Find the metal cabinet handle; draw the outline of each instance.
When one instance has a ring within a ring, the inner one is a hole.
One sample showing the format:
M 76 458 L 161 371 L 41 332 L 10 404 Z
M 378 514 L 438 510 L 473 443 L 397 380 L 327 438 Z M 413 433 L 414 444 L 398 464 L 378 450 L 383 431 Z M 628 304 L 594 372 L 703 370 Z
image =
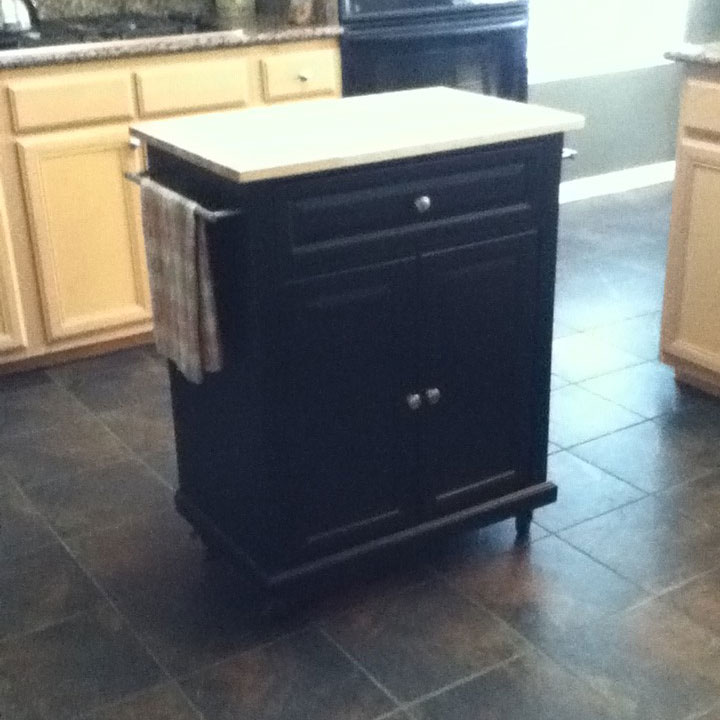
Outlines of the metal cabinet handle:
M 415 411 L 419 410 L 422 405 L 422 396 L 417 393 L 411 393 L 406 396 L 406 402 L 411 411 Z
M 309 77 L 306 75 L 301 73 L 299 74 L 298 74 L 297 78 L 300 82 L 304 83 L 309 81 Z
M 438 404 L 441 398 L 441 391 L 437 388 L 430 388 L 425 391 L 425 397 L 429 405 L 433 406 Z
M 432 203 L 432 199 L 428 196 L 424 195 L 417 198 L 414 202 L 414 204 L 418 212 L 422 214 L 426 212 L 431 209 Z

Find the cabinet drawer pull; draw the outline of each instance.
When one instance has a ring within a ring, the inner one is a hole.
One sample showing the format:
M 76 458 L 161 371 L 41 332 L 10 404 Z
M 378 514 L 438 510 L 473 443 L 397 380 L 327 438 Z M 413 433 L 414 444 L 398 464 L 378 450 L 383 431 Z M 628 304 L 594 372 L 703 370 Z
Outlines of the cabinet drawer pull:
M 300 82 L 305 83 L 309 81 L 309 76 L 306 75 L 302 73 L 301 73 L 299 74 L 298 74 L 297 78 Z
M 429 405 L 433 406 L 439 403 L 441 396 L 441 391 L 437 388 L 430 388 L 425 391 L 425 397 Z
M 406 402 L 411 411 L 415 411 L 419 410 L 422 405 L 422 396 L 417 393 L 411 393 L 406 396 Z

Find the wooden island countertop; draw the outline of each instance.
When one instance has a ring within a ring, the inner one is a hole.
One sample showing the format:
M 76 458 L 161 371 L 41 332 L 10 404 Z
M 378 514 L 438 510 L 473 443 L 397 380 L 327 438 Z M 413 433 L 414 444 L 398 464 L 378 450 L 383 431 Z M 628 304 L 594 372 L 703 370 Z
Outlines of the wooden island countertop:
M 233 181 L 244 183 L 331 170 L 554 134 L 582 128 L 585 120 L 580 115 L 444 87 L 436 87 L 348 98 L 320 100 L 140 123 L 131 127 L 132 136 Z

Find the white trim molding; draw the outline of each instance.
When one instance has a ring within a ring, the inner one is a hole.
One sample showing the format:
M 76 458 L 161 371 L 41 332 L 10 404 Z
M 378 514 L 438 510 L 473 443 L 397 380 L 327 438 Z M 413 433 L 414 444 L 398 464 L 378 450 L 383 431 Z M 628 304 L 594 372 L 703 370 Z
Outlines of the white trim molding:
M 560 203 L 563 204 L 605 195 L 613 194 L 673 181 L 675 176 L 675 160 L 647 165 L 640 166 L 588 177 L 562 182 L 560 186 Z

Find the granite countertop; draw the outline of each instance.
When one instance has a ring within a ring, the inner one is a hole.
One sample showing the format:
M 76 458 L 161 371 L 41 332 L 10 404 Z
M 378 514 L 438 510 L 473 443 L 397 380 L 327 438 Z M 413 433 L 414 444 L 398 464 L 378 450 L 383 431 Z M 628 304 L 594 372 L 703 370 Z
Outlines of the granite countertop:
M 665 58 L 675 61 L 700 64 L 710 66 L 720 66 L 720 41 L 702 44 L 695 44 L 687 43 L 671 51 L 665 53 Z
M 154 54 L 177 53 L 264 44 L 270 44 L 336 37 L 341 34 L 342 29 L 338 24 L 328 23 L 294 26 L 276 17 L 270 16 L 259 16 L 253 20 L 243 23 L 241 27 L 228 26 L 221 29 L 184 34 L 52 45 L 16 49 L 0 50 L 0 70 L 110 59 Z
M 228 179 L 242 183 L 299 175 L 553 134 L 583 128 L 585 119 L 580 115 L 455 89 L 437 87 L 338 99 L 318 100 L 133 124 L 131 135 Z

